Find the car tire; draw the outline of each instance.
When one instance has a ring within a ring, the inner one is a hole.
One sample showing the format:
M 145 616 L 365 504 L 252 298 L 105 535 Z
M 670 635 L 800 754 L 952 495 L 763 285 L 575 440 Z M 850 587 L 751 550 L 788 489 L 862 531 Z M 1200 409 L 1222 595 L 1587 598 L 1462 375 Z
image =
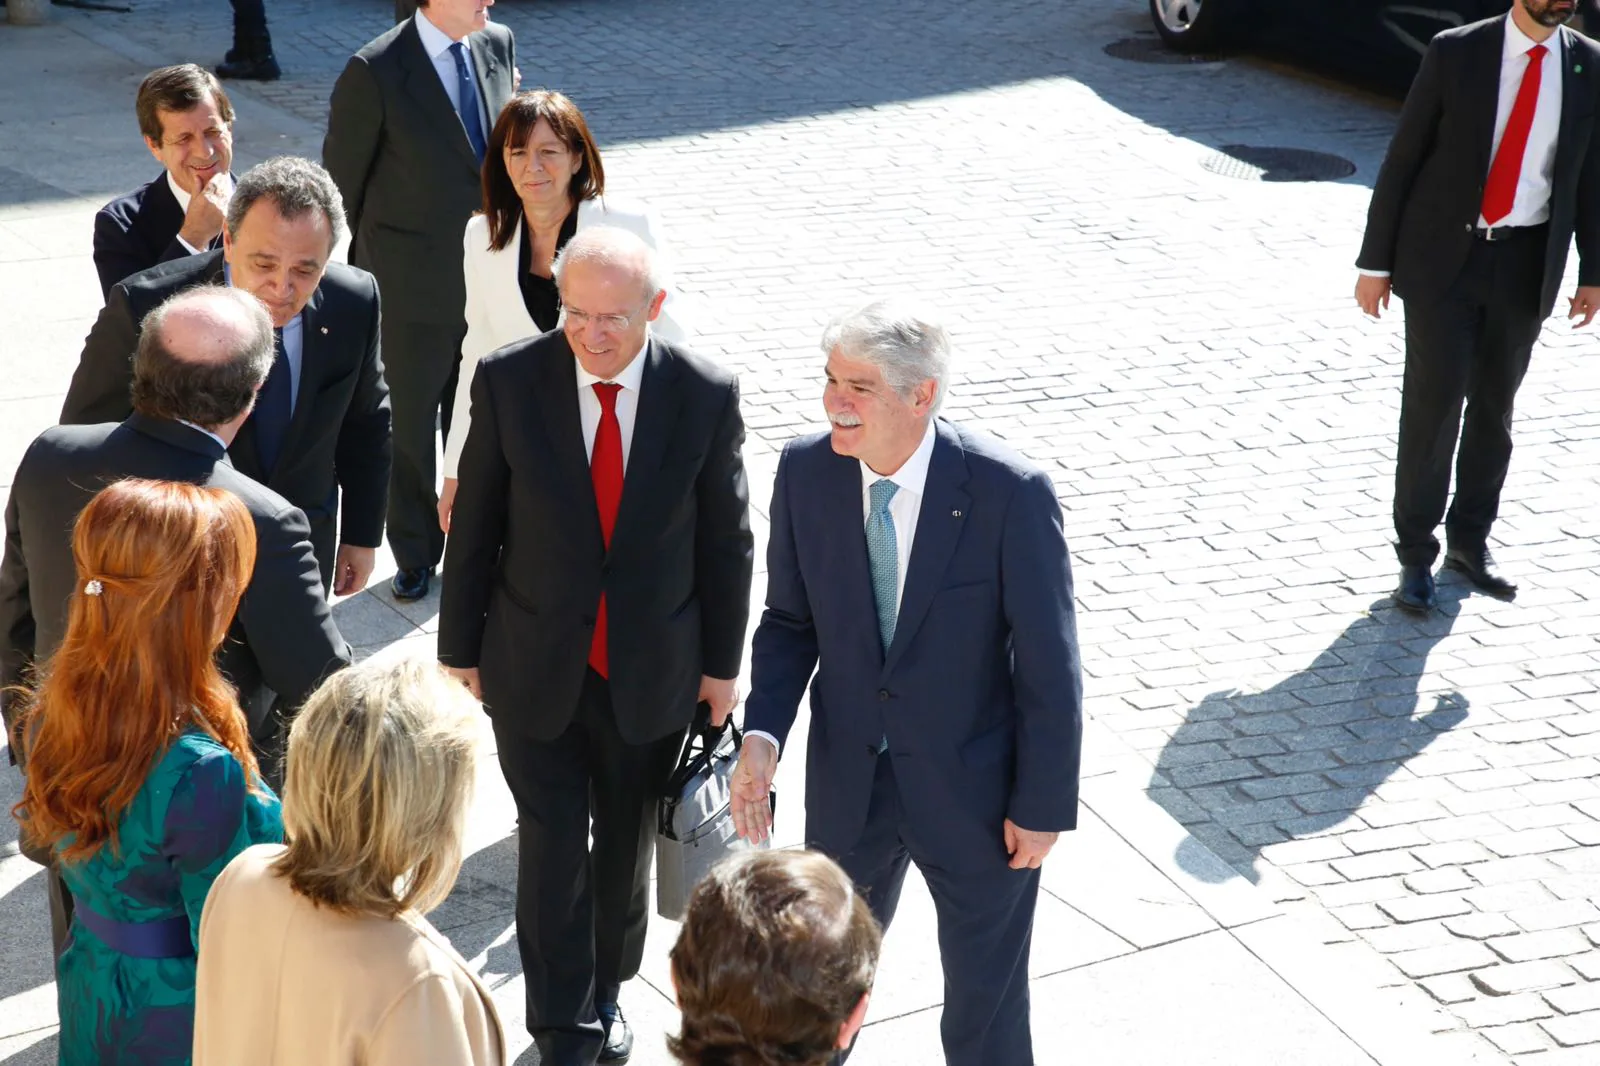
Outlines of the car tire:
M 1236 6 L 1237 0 L 1149 0 L 1150 14 L 1157 32 L 1167 46 L 1177 51 L 1188 53 L 1216 51 L 1224 45 L 1223 29 L 1228 9 Z

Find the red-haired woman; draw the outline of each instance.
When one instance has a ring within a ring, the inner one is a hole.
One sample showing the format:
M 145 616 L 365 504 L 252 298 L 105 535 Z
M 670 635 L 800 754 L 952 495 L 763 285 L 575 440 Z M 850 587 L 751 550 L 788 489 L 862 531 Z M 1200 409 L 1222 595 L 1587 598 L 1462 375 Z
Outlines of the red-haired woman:
M 66 638 L 42 670 L 23 721 L 27 778 L 16 814 L 31 844 L 52 849 L 76 904 L 70 939 L 57 965 L 61 1064 L 183 1064 L 191 1058 L 197 938 L 202 906 L 212 881 L 233 856 L 251 845 L 283 839 L 278 801 L 261 781 L 235 694 L 213 661 L 253 569 L 255 532 L 245 504 L 222 490 L 168 482 L 125 480 L 102 489 L 83 510 L 72 533 L 78 584 L 68 608 Z

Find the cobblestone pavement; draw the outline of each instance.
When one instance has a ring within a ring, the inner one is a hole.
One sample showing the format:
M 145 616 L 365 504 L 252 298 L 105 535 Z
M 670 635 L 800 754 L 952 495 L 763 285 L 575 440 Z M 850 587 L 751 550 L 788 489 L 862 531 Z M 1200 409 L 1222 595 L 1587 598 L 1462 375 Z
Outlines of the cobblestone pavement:
M 742 370 L 756 495 L 763 505 L 776 447 L 819 419 L 820 325 L 842 305 L 880 292 L 920 292 L 947 311 L 962 351 L 950 413 L 1002 435 L 1054 473 L 1076 564 L 1090 713 L 1151 759 L 1150 794 L 1211 848 L 1280 898 L 1326 918 L 1323 935 L 1376 981 L 1438 1006 L 1440 1029 L 1472 1030 L 1518 1063 L 1600 1063 L 1600 555 L 1590 532 L 1600 520 L 1600 382 L 1593 335 L 1552 320 L 1525 386 L 1497 553 L 1524 586 L 1514 605 L 1477 596 L 1446 575 L 1437 617 L 1416 622 L 1387 606 L 1395 571 L 1388 518 L 1400 364 L 1399 313 L 1365 322 L 1349 296 L 1368 189 L 1394 121 L 1393 104 L 1251 59 L 1164 67 L 1108 58 L 1105 43 L 1149 32 L 1141 0 L 908 0 L 761 5 L 729 0 L 500 0 L 493 15 L 516 29 L 524 84 L 568 90 L 604 143 L 612 192 L 646 199 L 664 215 L 685 287 L 700 306 L 705 346 Z M 269 6 L 285 81 L 240 89 L 320 125 L 328 90 L 348 53 L 387 25 L 388 0 L 276 0 Z M 228 8 L 216 0 L 135 0 L 136 14 L 96 16 L 96 27 L 165 59 L 216 60 L 228 43 Z M 1354 160 L 1356 175 L 1335 184 L 1274 184 L 1217 176 L 1201 165 L 1218 146 L 1238 143 L 1320 149 Z

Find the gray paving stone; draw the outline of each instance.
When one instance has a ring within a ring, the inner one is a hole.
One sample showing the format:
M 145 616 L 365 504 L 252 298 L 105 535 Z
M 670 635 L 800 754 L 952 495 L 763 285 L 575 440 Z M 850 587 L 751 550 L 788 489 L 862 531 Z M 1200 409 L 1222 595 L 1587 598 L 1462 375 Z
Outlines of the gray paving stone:
M 1444 925 L 1453 934 L 1460 937 L 1477 940 L 1482 940 L 1514 934 L 1518 928 L 1505 914 L 1477 912 L 1444 919 Z
M 1512 909 L 1506 916 L 1524 931 L 1534 932 L 1578 925 L 1600 919 L 1600 909 L 1587 900 L 1576 899 L 1532 907 Z M 1600 926 L 1595 926 L 1596 931 L 1600 931 Z
M 1526 992 L 1548 990 L 1577 983 L 1579 978 L 1570 967 L 1557 962 L 1538 961 L 1495 966 L 1471 973 L 1472 982 L 1489 995 L 1502 996 Z
M 1404 974 L 1415 979 L 1441 974 L 1474 970 L 1492 962 L 1495 957 L 1484 945 L 1476 942 L 1457 942 L 1441 946 L 1400 953 L 1391 957 L 1393 962 Z
M 1566 1048 L 1600 1043 L 1600 1010 L 1565 1017 L 1555 1018 L 1540 1023 L 1542 1027 L 1559 1046 Z
M 1377 902 L 1378 909 L 1395 921 L 1406 923 L 1463 915 L 1471 911 L 1470 905 L 1460 897 L 1445 895 L 1417 896 L 1406 895 Z
M 1585 951 L 1589 946 L 1585 937 L 1577 929 L 1560 929 L 1534 933 L 1525 933 L 1489 939 L 1487 945 L 1508 962 L 1516 963 L 1574 955 Z
M 1556 1011 L 1542 998 L 1533 992 L 1514 995 L 1484 998 L 1461 1003 L 1454 1007 L 1454 1013 L 1469 1026 L 1479 1028 L 1531 1021 L 1552 1017 Z

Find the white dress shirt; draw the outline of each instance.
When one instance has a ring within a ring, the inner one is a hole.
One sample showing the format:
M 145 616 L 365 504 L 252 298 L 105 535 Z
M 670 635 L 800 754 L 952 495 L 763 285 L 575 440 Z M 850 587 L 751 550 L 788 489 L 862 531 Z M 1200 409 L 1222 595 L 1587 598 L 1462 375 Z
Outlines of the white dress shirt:
M 1549 221 L 1551 188 L 1562 102 L 1562 34 L 1558 31 L 1544 42 L 1546 51 L 1541 60 L 1541 78 L 1536 105 L 1510 214 L 1497 222 L 1495 226 L 1533 226 Z M 1491 164 L 1500 145 L 1528 64 L 1527 52 L 1538 44 L 1522 33 L 1508 14 L 1501 63 L 1496 117 L 1490 157 Z M 1488 227 L 1481 214 L 1476 222 L 1479 227 Z
M 896 611 L 898 615 L 925 488 L 936 435 L 935 419 L 930 418 L 923 438 L 914 452 L 893 474 L 883 475 L 876 472 L 864 461 L 859 462 L 862 480 L 863 530 L 871 511 L 871 485 L 885 477 L 892 481 L 899 487 L 887 506 L 894 525 L 897 552 Z M 776 737 L 764 731 L 750 730 L 745 735 L 768 740 L 775 752 L 780 749 Z
M 648 345 L 648 333 L 645 343 L 621 372 L 611 379 L 593 376 L 575 359 L 580 421 L 586 454 L 591 461 L 595 438 L 603 412 L 600 400 L 592 386 L 597 383 L 608 382 L 622 386 L 616 397 L 616 412 L 620 429 L 623 467 L 625 474 L 631 450 L 631 440 L 637 416 L 639 394 L 645 362 L 642 356 Z
M 1540 87 L 1511 212 L 1495 224 L 1494 228 L 1532 226 L 1549 220 L 1553 170 L 1562 105 L 1563 35 L 1559 30 L 1544 42 L 1547 51 L 1542 58 Z M 1491 168 L 1506 128 L 1528 64 L 1527 52 L 1538 44 L 1520 30 L 1511 16 L 1507 14 L 1501 61 L 1496 116 L 1489 158 Z M 1387 278 L 1391 272 L 1361 269 L 1360 274 Z M 1480 212 L 1475 224 L 1479 229 L 1490 228 Z
M 424 8 L 418 7 L 414 19 L 422 43 L 453 107 L 459 116 L 461 109 L 458 75 L 455 58 L 450 50 L 456 42 L 436 26 L 426 17 Z M 471 51 L 464 38 L 462 42 L 467 52 L 467 73 L 474 86 L 483 130 L 486 138 L 492 126 L 486 113 L 481 86 L 477 82 L 477 74 L 471 58 Z

